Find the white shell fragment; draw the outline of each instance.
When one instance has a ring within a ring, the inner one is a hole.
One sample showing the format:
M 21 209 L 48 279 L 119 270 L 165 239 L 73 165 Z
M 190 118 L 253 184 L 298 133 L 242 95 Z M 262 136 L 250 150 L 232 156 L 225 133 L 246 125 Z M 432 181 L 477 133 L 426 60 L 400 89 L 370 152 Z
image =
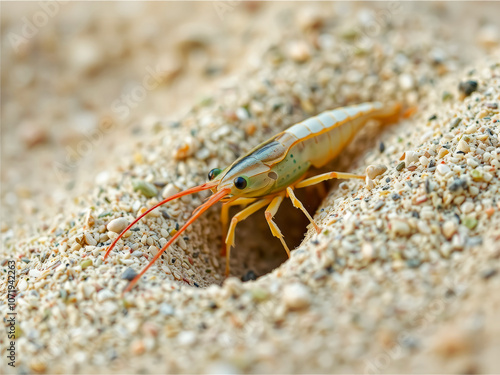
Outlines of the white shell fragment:
M 125 218 L 121 217 L 121 218 L 114 219 L 108 223 L 107 228 L 108 230 L 116 233 L 120 233 L 126 228 L 129 223 L 128 222 Z

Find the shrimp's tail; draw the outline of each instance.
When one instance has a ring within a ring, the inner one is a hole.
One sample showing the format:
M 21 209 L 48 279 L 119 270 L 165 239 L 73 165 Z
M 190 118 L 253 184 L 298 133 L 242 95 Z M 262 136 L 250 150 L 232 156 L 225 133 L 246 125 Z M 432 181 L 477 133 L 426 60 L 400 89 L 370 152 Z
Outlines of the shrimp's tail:
M 389 104 L 384 108 L 380 109 L 378 113 L 372 117 L 380 121 L 385 125 L 389 125 L 399 121 L 401 118 L 405 119 L 411 116 L 417 111 L 417 107 L 414 106 L 410 107 L 405 107 L 399 102 L 394 102 Z

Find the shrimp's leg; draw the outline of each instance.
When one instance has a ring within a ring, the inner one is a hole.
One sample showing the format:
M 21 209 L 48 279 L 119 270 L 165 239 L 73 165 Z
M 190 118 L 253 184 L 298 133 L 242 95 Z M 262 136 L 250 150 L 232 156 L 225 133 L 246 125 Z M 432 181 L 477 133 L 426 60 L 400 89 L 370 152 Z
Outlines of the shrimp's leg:
M 284 198 L 285 194 L 284 193 L 274 197 L 265 212 L 265 217 L 267 221 L 273 235 L 274 236 L 280 239 L 281 242 L 287 253 L 288 257 L 290 257 L 290 251 L 287 246 L 282 234 L 280 230 L 276 224 L 273 220 L 273 218 L 277 211 Z
M 314 185 L 323 181 L 336 178 L 341 179 L 351 179 L 355 178 L 364 180 L 366 176 L 348 173 L 338 172 L 329 172 L 327 173 L 321 174 L 304 180 L 296 184 L 294 188 L 300 188 L 308 186 Z
M 224 203 L 222 204 L 221 215 L 222 235 L 222 239 L 225 239 L 227 235 L 229 224 L 229 207 L 237 205 L 246 205 L 251 203 L 255 201 L 255 198 L 238 198 L 238 199 Z M 222 243 L 221 256 L 226 256 L 226 247 L 225 243 Z
M 231 248 L 234 244 L 235 228 L 238 222 L 245 220 L 246 218 L 265 206 L 271 202 L 272 198 L 265 198 L 255 202 L 235 215 L 232 219 L 230 225 L 227 235 L 226 240 L 226 268 L 225 272 L 226 278 L 229 274 L 230 270 L 229 262 L 230 258 L 230 252 Z
M 310 215 L 303 205 L 296 197 L 291 187 L 287 187 L 287 191 L 288 195 L 291 200 L 294 207 L 299 209 L 304 213 L 316 230 L 318 234 L 322 231 L 321 230 Z

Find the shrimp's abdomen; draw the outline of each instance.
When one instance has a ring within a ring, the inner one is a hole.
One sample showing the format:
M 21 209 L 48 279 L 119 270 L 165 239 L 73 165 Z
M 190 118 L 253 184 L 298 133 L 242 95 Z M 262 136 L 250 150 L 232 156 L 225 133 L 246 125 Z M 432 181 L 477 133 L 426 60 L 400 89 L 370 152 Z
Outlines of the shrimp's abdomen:
M 378 102 L 372 102 L 326 111 L 292 126 L 275 137 L 274 141 L 279 143 L 287 154 L 273 165 L 272 170 L 278 174 L 278 179 L 273 190 L 275 192 L 282 190 L 296 181 L 312 166 L 319 168 L 325 165 L 337 156 L 347 145 L 369 119 L 391 117 L 400 110 L 398 105 L 387 108 Z

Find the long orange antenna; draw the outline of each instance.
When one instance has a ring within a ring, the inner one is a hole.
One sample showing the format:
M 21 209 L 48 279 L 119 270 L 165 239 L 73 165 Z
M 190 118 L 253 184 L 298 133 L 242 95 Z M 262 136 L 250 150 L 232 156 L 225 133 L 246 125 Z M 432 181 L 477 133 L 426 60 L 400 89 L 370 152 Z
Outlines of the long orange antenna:
M 165 199 L 149 209 L 134 220 L 131 224 L 126 227 L 112 243 L 108 248 L 103 258 L 106 259 L 116 244 L 131 227 L 133 226 L 146 215 L 158 207 L 170 201 L 186 195 L 192 194 L 201 191 L 210 189 L 216 186 L 215 182 L 209 182 L 204 184 L 196 186 L 180 192 L 169 197 Z
M 165 251 L 191 224 L 209 208 L 219 201 L 225 196 L 229 193 L 230 189 L 226 188 L 221 190 L 210 197 L 207 202 L 204 203 L 198 207 L 190 218 L 175 234 L 162 248 L 153 258 L 149 263 L 127 286 L 124 290 L 123 293 L 130 291 L 133 287 L 140 279 L 146 272 Z

